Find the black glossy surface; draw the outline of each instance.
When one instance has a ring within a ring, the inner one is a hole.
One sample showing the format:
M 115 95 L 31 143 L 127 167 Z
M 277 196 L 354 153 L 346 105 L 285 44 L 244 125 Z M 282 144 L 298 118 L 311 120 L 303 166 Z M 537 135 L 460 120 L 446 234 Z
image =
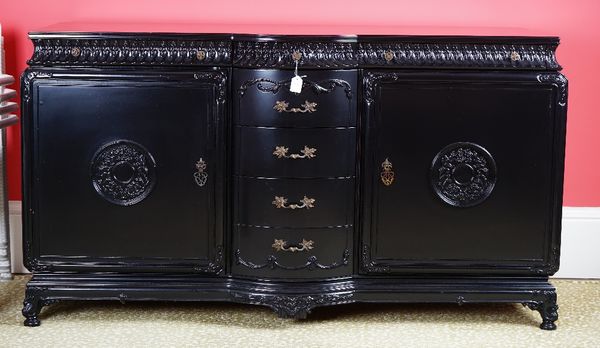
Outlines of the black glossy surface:
M 313 178 L 324 177 L 353 177 L 355 170 L 355 156 L 356 132 L 355 128 L 320 129 L 294 129 L 243 127 L 235 127 L 234 141 L 237 155 L 235 161 L 235 174 L 244 176 L 263 177 Z M 306 146 L 316 150 L 313 158 L 291 158 L 279 157 L 273 154 L 277 146 L 282 146 L 288 149 L 287 156 L 297 155 L 306 156 L 301 152 Z
M 233 108 L 234 122 L 238 125 L 250 126 L 293 127 L 354 127 L 356 115 L 356 92 L 357 70 L 344 71 L 340 70 L 326 71 L 300 70 L 304 83 L 301 93 L 297 94 L 290 92 L 289 80 L 294 76 L 293 71 L 279 70 L 263 70 L 235 69 L 233 78 L 234 100 Z M 316 103 L 316 112 L 296 113 L 279 112 L 273 109 L 277 101 L 284 101 L 289 103 L 289 108 L 300 108 L 306 101 Z
M 237 204 L 234 208 L 235 212 L 235 223 L 258 226 L 302 227 L 308 227 L 344 226 L 353 224 L 354 214 L 354 179 L 271 179 L 237 178 L 235 187 Z M 300 204 L 304 196 L 315 199 L 314 208 L 292 209 L 277 208 L 273 203 L 275 196 L 285 197 L 289 204 Z
M 23 311 L 26 326 L 38 326 L 41 307 L 62 300 L 185 300 L 228 301 L 270 306 L 282 317 L 304 318 L 314 307 L 356 302 L 518 302 L 540 312 L 543 329 L 554 329 L 557 316 L 556 291 L 547 281 L 559 265 L 567 84 L 554 55 L 557 38 L 400 36 L 316 37 L 256 36 L 90 33 L 35 33 L 31 68 L 22 75 L 23 215 L 25 265 L 35 274 L 27 286 Z M 297 155 L 305 146 L 317 149 L 312 159 L 276 159 L 274 146 L 284 146 Z M 289 93 L 294 58 L 300 54 L 299 75 L 306 75 L 302 94 Z M 284 101 L 305 112 L 277 112 L 275 102 Z M 276 208 L 275 196 L 287 198 L 297 209 Z M 391 184 L 382 184 L 382 162 L 388 158 L 391 172 L 383 175 Z M 311 209 L 301 208 L 303 196 L 314 199 Z M 104 151 L 119 139 L 123 149 Z
M 36 252 L 41 257 L 75 257 L 79 259 L 124 258 L 167 258 L 172 262 L 184 259 L 208 260 L 214 253 L 215 245 L 222 243 L 215 238 L 218 229 L 216 215 L 215 186 L 219 157 L 215 152 L 218 111 L 215 102 L 214 84 L 209 81 L 195 80 L 192 73 L 171 75 L 169 79 L 178 79 L 176 84 L 156 74 L 134 74 L 130 75 L 100 74 L 91 82 L 78 75 L 73 75 L 37 81 L 34 85 L 33 103 L 35 111 L 31 120 L 26 120 L 26 128 L 32 132 L 34 153 L 32 189 L 35 194 L 32 202 Z M 92 181 L 93 159 L 98 150 L 117 140 L 129 140 L 142 145 L 153 157 L 156 163 L 154 187 L 146 198 L 129 206 L 116 205 L 104 199 L 95 189 Z M 209 179 L 205 187 L 198 187 L 194 180 L 195 163 L 201 156 L 208 164 Z
M 564 124 L 564 120 L 556 110 L 556 87 L 538 82 L 536 75 L 440 74 L 400 73 L 376 86 L 376 100 L 370 106 L 366 122 L 368 129 L 365 169 L 365 201 L 373 200 L 373 204 L 364 206 L 367 218 L 364 222 L 364 242 L 370 249 L 372 259 L 392 267 L 398 272 L 422 271 L 456 265 L 467 268 L 474 266 L 484 273 L 488 269 L 502 270 L 502 265 L 529 265 L 551 261 L 548 247 L 552 242 L 553 181 L 552 174 L 556 164 L 555 123 Z M 474 207 L 457 207 L 445 202 L 436 195 L 430 182 L 437 174 L 431 172 L 432 160 L 440 150 L 455 142 L 471 142 L 484 147 L 494 158 L 497 168 L 497 181 L 489 197 Z M 388 157 L 395 167 L 395 182 L 385 187 L 379 179 L 380 164 Z
M 247 227 L 237 226 L 235 232 L 237 241 L 234 246 L 235 256 L 232 266 L 232 275 L 250 276 L 263 278 L 296 279 L 324 278 L 342 276 L 350 276 L 352 272 L 352 262 L 350 255 L 352 244 L 352 228 L 269 228 Z M 304 251 L 276 251 L 272 245 L 276 239 L 286 241 L 286 247 L 297 246 L 304 240 L 314 242 L 311 249 Z

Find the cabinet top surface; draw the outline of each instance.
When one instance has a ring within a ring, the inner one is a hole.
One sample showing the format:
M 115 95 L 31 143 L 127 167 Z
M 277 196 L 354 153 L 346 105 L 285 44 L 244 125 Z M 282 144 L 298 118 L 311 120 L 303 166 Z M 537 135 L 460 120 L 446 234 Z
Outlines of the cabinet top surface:
M 131 22 L 125 23 L 81 22 L 68 22 L 54 25 L 30 32 L 31 38 L 64 37 L 127 35 L 135 34 L 156 36 L 171 35 L 210 35 L 227 37 L 237 39 L 253 39 L 264 40 L 275 39 L 279 37 L 308 36 L 319 36 L 337 40 L 355 41 L 360 37 L 375 39 L 379 37 L 391 39 L 411 38 L 420 39 L 434 38 L 439 39 L 443 38 L 466 39 L 486 38 L 493 40 L 517 40 L 527 39 L 540 42 L 557 42 L 559 38 L 549 33 L 541 33 L 522 28 L 480 27 L 409 26 L 402 26 L 328 25 L 286 25 L 264 24 L 222 24 L 200 23 L 139 23 Z

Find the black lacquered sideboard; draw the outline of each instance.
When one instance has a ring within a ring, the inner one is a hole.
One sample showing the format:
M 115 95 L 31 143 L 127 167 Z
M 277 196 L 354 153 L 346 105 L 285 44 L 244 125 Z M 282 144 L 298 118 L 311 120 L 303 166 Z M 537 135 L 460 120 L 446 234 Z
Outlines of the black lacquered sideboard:
M 559 267 L 567 83 L 554 56 L 559 38 L 512 36 L 324 36 L 224 34 L 92 32 L 31 32 L 34 51 L 22 79 L 23 205 L 25 266 L 34 273 L 26 288 L 23 312 L 26 326 L 38 326 L 41 307 L 65 300 L 172 301 L 227 301 L 269 306 L 282 317 L 304 318 L 315 307 L 361 302 L 521 303 L 542 314 L 541 329 L 555 330 L 558 310 L 555 288 L 547 280 Z

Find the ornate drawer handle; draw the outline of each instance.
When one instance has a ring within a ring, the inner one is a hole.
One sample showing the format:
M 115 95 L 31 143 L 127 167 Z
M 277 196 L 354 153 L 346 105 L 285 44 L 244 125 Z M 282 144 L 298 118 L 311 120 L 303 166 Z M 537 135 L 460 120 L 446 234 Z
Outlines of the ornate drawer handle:
M 201 158 L 200 158 L 198 162 L 196 164 L 196 172 L 194 172 L 194 178 L 197 185 L 201 187 L 205 186 L 206 183 L 208 178 L 208 174 L 204 171 L 207 169 L 207 165 L 205 161 Z
M 388 158 L 386 158 L 384 162 L 381 163 L 382 171 L 380 174 L 381 180 L 382 181 L 384 185 L 389 186 L 393 183 L 395 175 L 393 169 L 392 163 L 390 162 Z
M 307 100 L 299 107 L 293 107 L 288 110 L 289 103 L 285 101 L 276 101 L 275 105 L 274 105 L 273 109 L 280 113 L 284 112 L 291 113 L 311 113 L 316 111 L 317 102 L 310 102 Z
M 314 241 L 310 240 L 302 239 L 302 241 L 296 245 L 288 245 L 287 241 L 280 239 L 275 239 L 272 245 L 273 249 L 277 251 L 298 252 L 307 251 L 314 248 Z
M 291 210 L 300 209 L 309 209 L 314 207 L 315 199 L 305 196 L 300 200 L 300 204 L 288 204 L 287 198 L 283 197 L 275 196 L 274 201 L 271 203 L 276 206 L 277 209 L 283 208 L 284 209 L 293 209 Z
M 317 149 L 315 148 L 311 148 L 307 146 L 303 147 L 305 148 L 299 151 L 303 154 L 292 154 L 288 155 L 287 153 L 289 149 L 289 148 L 282 146 L 276 146 L 273 155 L 279 158 L 303 159 L 310 159 L 316 157 L 315 151 L 316 153 Z

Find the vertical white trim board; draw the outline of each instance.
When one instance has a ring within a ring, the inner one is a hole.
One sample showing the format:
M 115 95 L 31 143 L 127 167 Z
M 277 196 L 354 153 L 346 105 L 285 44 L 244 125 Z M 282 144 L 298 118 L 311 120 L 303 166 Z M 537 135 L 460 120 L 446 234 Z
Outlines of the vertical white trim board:
M 22 240 L 22 219 L 21 221 L 22 212 L 21 201 L 9 201 L 9 238 L 11 258 L 11 269 L 12 273 L 29 273 L 23 265 Z
M 563 214 L 561 240 L 561 247 L 560 266 L 559 270 L 554 277 L 559 278 L 600 278 L 600 254 L 598 253 L 600 249 L 600 207 L 563 207 Z
M 563 207 L 563 215 L 561 245 L 561 263 L 559 271 L 554 277 L 559 278 L 600 278 L 600 207 Z M 10 240 L 11 246 L 11 260 L 13 273 L 27 273 L 22 261 L 21 214 L 21 201 L 9 201 Z

